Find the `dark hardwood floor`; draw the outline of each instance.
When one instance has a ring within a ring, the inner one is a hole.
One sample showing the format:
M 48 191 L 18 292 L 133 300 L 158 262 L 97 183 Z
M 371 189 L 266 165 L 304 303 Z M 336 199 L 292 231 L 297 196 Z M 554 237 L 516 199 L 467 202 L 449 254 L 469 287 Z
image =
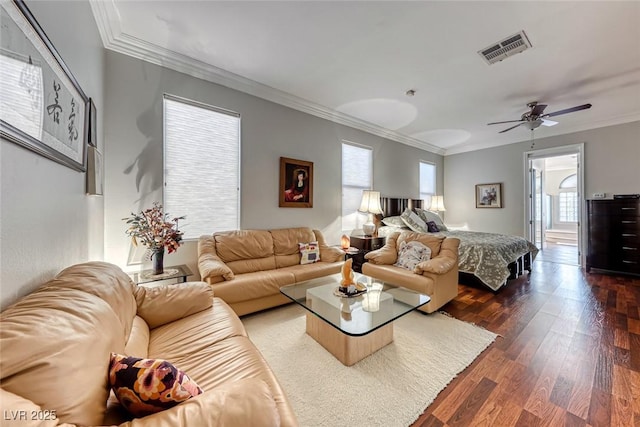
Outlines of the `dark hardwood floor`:
M 443 308 L 458 319 L 477 324 L 501 336 L 443 391 L 413 426 L 640 426 L 640 278 L 588 273 L 576 266 L 535 260 L 533 273 L 510 282 L 507 287 L 496 293 L 483 289 L 460 285 L 458 297 Z

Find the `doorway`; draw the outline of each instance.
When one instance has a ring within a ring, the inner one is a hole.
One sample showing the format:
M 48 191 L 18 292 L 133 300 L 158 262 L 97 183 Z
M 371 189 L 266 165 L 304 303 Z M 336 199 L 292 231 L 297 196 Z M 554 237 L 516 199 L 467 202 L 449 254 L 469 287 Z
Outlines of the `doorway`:
M 529 199 L 526 222 L 528 230 L 528 237 L 540 251 L 536 259 L 541 261 L 577 265 L 581 265 L 582 230 L 581 221 L 583 214 L 583 168 L 581 167 L 582 145 L 524 153 L 526 157 L 526 171 Z

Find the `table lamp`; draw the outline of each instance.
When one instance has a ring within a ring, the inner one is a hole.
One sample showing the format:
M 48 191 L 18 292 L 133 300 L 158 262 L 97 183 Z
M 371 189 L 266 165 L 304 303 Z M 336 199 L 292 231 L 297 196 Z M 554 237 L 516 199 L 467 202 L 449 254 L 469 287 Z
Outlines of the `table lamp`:
M 437 213 L 446 211 L 444 204 L 443 197 L 444 196 L 440 196 L 436 195 L 432 196 L 430 205 L 429 210 L 433 211 Z
M 376 230 L 376 226 L 374 222 L 373 214 L 383 214 L 380 203 L 380 191 L 363 190 L 363 193 L 360 207 L 358 211 L 368 214 L 368 220 L 363 226 L 363 231 L 366 236 L 373 236 Z

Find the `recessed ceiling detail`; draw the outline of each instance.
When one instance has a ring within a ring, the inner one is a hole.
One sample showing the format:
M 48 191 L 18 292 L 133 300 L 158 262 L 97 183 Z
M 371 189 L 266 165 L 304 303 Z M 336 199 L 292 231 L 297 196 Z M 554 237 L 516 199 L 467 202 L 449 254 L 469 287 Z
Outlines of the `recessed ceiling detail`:
M 471 137 L 470 133 L 464 130 L 456 129 L 436 129 L 417 133 L 410 135 L 415 139 L 429 143 L 440 147 L 447 148 L 466 142 Z
M 417 109 L 411 104 L 393 99 L 376 98 L 378 99 L 369 99 L 352 102 L 337 107 L 336 110 L 340 112 L 391 130 L 397 130 L 411 124 L 416 118 L 418 114 Z

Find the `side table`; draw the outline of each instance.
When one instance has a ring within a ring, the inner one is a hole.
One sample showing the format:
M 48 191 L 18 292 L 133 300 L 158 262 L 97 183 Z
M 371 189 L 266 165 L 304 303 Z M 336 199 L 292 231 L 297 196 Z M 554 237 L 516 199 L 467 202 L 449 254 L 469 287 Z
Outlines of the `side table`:
M 362 266 L 366 261 L 365 256 L 368 252 L 379 249 L 385 245 L 386 241 L 386 237 L 358 236 L 350 236 L 350 245 L 358 250 L 357 252 L 346 252 L 346 259 L 353 259 L 353 270 L 361 274 L 362 270 Z
M 177 266 L 164 267 L 164 273 L 158 275 L 154 275 L 152 270 L 144 270 L 138 273 L 131 273 L 130 276 L 132 278 L 133 282 L 139 285 L 141 284 L 154 282 L 172 279 L 176 279 L 176 283 L 185 283 L 187 276 L 194 275 L 186 265 L 179 265 Z

